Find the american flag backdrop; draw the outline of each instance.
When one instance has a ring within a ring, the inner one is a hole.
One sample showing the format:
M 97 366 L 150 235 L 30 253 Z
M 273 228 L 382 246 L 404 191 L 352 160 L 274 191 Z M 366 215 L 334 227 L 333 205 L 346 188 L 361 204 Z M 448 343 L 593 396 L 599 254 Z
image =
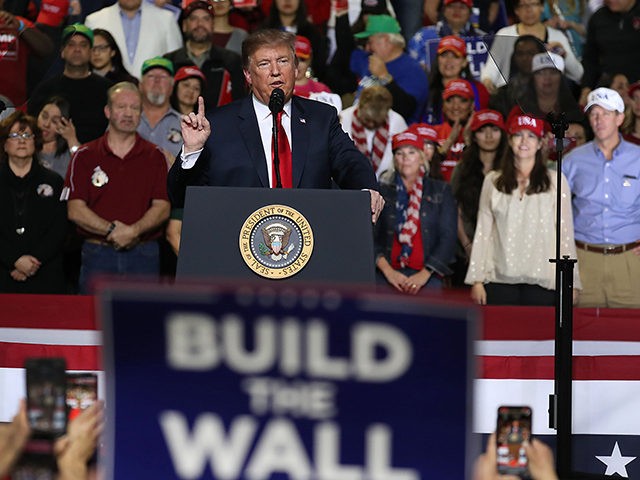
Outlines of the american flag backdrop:
M 574 315 L 573 452 L 574 470 L 619 478 L 640 479 L 640 310 L 576 309 Z M 474 432 L 487 434 L 495 430 L 496 412 L 499 405 L 530 405 L 533 409 L 533 433 L 553 446 L 555 431 L 548 427 L 548 396 L 553 393 L 554 357 L 554 312 L 552 308 L 482 307 L 481 338 L 475 342 L 478 371 L 475 383 Z M 102 337 L 97 323 L 93 297 L 79 296 L 0 295 L 0 421 L 10 420 L 25 392 L 23 363 L 30 356 L 64 356 L 69 371 L 98 371 L 101 381 L 98 389 L 104 397 L 104 384 L 101 372 L 100 348 Z

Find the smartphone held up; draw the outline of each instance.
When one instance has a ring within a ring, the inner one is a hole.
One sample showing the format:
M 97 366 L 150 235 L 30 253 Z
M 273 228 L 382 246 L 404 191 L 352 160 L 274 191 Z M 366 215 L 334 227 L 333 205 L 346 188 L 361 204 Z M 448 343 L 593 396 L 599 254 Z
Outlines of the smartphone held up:
M 54 446 L 57 439 L 66 433 L 68 424 L 84 410 L 97 401 L 97 375 L 93 373 L 66 373 L 66 362 L 64 358 L 30 358 L 25 361 L 27 403 L 27 416 L 32 432 L 31 437 L 27 443 L 12 473 L 12 480 L 52 480 L 56 478 L 56 460 L 54 452 Z
M 528 461 L 524 447 L 523 442 L 531 440 L 532 436 L 531 430 L 532 426 L 532 409 L 527 406 L 499 406 L 497 414 L 497 426 L 496 430 L 497 452 L 497 466 L 499 474 L 507 474 L 519 476 L 521 478 L 526 479 L 530 478 L 528 467 Z

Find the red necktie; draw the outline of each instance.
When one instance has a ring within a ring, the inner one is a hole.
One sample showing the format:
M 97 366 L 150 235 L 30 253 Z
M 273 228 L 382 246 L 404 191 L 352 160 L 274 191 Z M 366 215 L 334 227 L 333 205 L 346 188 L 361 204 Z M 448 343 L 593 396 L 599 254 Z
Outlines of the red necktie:
M 283 188 L 292 188 L 292 155 L 291 150 L 286 133 L 281 122 L 283 111 L 282 111 L 277 114 L 278 130 L 278 146 L 280 170 L 281 182 Z M 272 145 L 272 187 L 275 187 L 277 182 L 276 177 L 274 150 Z

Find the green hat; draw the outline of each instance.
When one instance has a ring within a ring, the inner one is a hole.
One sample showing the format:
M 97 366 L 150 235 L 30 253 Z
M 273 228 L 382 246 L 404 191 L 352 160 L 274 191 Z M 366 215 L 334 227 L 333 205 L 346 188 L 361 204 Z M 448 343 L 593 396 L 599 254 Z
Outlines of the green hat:
M 401 31 L 400 25 L 396 19 L 388 15 L 371 15 L 368 19 L 366 29 L 360 33 L 356 33 L 353 37 L 360 38 L 365 38 L 375 34 L 392 33 L 400 33 Z
M 156 68 L 162 68 L 166 70 L 173 76 L 174 74 L 174 66 L 171 60 L 158 56 L 144 61 L 141 70 L 141 74 L 143 75 L 151 69 Z
M 66 27 L 65 27 L 62 33 L 62 45 L 66 44 L 70 37 L 75 34 L 79 34 L 85 36 L 89 41 L 92 47 L 93 45 L 94 35 L 92 30 L 83 24 L 79 23 L 75 23 Z

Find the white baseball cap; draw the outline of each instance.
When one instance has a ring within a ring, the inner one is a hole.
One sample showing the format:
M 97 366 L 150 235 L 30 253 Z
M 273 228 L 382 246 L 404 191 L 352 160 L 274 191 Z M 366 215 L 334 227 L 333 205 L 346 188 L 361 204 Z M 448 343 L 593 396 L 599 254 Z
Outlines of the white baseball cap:
M 555 69 L 563 73 L 565 68 L 565 63 L 563 58 L 559 55 L 552 52 L 546 52 L 542 53 L 539 53 L 533 56 L 532 61 L 532 72 L 536 72 L 548 68 Z
M 592 106 L 597 105 L 609 111 L 617 111 L 624 114 L 625 107 L 622 99 L 618 92 L 610 88 L 600 87 L 589 93 L 587 100 L 587 104 L 583 111 L 587 112 Z

